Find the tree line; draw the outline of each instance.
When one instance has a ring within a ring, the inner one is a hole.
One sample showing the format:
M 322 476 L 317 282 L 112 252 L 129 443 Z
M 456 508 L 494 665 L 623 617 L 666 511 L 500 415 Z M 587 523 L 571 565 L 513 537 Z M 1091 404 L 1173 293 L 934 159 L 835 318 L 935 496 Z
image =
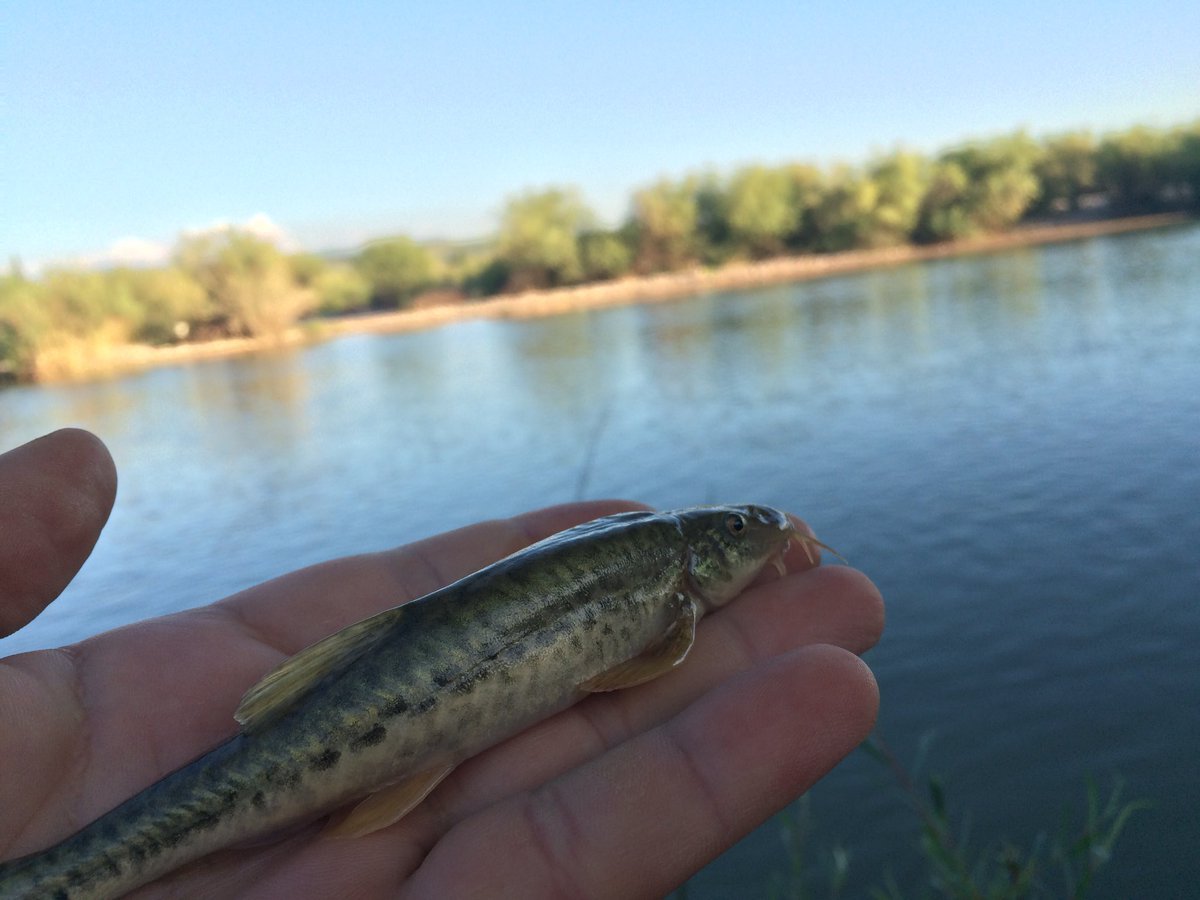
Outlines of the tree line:
M 526 192 L 507 201 L 494 239 L 473 245 L 422 244 L 402 235 L 370 243 L 347 260 L 284 252 L 270 241 L 238 229 L 181 238 L 169 264 L 157 268 L 52 269 L 30 279 L 15 262 L 0 280 L 0 378 L 33 379 L 70 366 L 72 356 L 96 346 L 134 342 L 160 344 L 217 337 L 278 335 L 303 319 L 563 286 L 742 260 L 955 240 L 1004 230 L 1030 218 L 1084 214 L 1114 216 L 1174 210 L 1200 211 L 1200 121 L 1163 130 L 1141 126 L 1098 137 L 1084 130 L 1035 139 L 1023 132 L 961 144 L 931 156 L 900 149 L 856 165 L 748 165 L 725 175 L 711 172 L 661 179 L 634 192 L 626 220 L 615 228 L 604 228 L 575 188 L 555 188 Z

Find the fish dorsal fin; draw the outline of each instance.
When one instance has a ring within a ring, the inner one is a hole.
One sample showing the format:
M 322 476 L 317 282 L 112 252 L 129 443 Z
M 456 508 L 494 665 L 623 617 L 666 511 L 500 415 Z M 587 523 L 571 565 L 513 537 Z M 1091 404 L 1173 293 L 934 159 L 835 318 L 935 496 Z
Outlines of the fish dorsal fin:
M 679 593 L 677 615 L 663 634 L 640 654 L 582 683 L 580 689 L 589 692 L 606 692 L 631 687 L 647 682 L 669 671 L 682 663 L 694 643 L 696 626 L 699 615 L 695 601 Z
M 383 612 L 348 626 L 285 659 L 245 693 L 234 715 L 245 731 L 254 731 L 275 720 L 329 674 L 344 669 L 379 641 L 402 614 L 402 606 Z
M 390 825 L 399 820 L 419 804 L 454 769 L 453 764 L 422 771 L 384 788 L 366 797 L 344 818 L 327 828 L 325 833 L 333 836 L 354 838 L 365 836 Z

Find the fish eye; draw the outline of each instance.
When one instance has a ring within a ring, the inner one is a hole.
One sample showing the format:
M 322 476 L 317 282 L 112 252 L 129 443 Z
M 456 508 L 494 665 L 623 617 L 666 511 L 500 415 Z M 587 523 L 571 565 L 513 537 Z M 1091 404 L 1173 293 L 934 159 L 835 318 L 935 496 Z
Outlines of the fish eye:
M 741 515 L 736 513 L 732 513 L 725 519 L 725 527 L 732 535 L 736 536 L 743 532 L 746 526 L 746 519 Z

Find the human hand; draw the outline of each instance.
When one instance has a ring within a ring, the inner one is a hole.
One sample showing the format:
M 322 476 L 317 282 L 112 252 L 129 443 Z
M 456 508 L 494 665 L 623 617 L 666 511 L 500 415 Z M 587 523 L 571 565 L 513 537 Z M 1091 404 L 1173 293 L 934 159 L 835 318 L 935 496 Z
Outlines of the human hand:
M 338 838 L 311 826 L 272 845 L 222 850 L 137 891 L 136 897 L 285 896 L 660 897 L 814 783 L 865 737 L 873 724 L 879 696 L 871 673 L 856 656 L 877 642 L 884 618 L 879 594 L 863 575 L 845 567 L 813 568 L 801 547 L 788 551 L 786 578 L 759 583 L 703 622 L 686 664 L 658 680 L 625 691 L 595 695 L 462 764 L 431 796 L 399 823 L 360 839 Z M 49 846 L 234 732 L 232 713 L 245 689 L 284 657 L 366 615 L 429 592 L 536 540 L 585 520 L 633 507 L 617 501 L 571 504 L 471 526 L 383 553 L 340 559 L 292 573 L 209 606 L 120 628 L 64 649 L 26 654 L 0 661 L 0 758 L 6 761 L 0 781 L 0 857 L 12 858 Z M 89 434 L 68 429 L 0 455 L 0 634 L 9 634 L 36 616 L 66 585 L 93 547 L 114 500 L 115 472 L 104 446 Z

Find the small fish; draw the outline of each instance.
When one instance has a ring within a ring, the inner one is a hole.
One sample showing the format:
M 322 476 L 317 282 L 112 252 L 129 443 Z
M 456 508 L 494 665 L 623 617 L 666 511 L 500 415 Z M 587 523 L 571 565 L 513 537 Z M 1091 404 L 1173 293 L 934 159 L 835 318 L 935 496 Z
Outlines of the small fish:
M 770 563 L 783 573 L 782 557 L 792 539 L 820 545 L 795 529 L 783 512 L 758 505 L 624 513 L 597 519 L 547 538 L 429 595 L 362 620 L 288 658 L 247 692 L 234 715 L 242 728 L 233 738 L 155 783 L 52 848 L 0 865 L 0 898 L 114 898 L 218 849 L 263 838 L 360 800 L 334 830 L 349 837 L 367 834 L 397 821 L 425 798 L 459 763 L 592 693 L 643 684 L 682 663 L 693 643 L 698 619 L 736 597 Z

